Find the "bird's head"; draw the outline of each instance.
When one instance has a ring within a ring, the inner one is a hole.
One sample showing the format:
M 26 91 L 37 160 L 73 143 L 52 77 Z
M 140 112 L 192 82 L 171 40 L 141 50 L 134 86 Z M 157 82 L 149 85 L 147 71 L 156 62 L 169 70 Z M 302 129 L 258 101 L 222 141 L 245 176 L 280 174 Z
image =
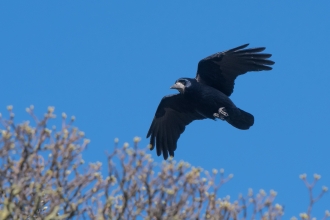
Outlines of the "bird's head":
M 187 78 L 181 78 L 177 80 L 174 85 L 171 86 L 170 89 L 177 89 L 182 95 L 185 91 L 185 89 L 190 87 L 191 85 L 191 80 Z

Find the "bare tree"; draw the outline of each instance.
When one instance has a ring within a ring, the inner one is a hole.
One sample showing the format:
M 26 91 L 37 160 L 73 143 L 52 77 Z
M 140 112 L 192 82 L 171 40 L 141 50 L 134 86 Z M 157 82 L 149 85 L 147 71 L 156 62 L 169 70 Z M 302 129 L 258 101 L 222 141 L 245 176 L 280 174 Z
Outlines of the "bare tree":
M 140 138 L 136 137 L 132 149 L 127 142 L 122 147 L 118 147 L 118 139 L 115 139 L 114 152 L 107 154 L 107 171 L 101 169 L 103 165 L 99 162 L 86 164 L 82 158 L 82 153 L 90 141 L 85 138 L 85 134 L 73 125 L 74 117 L 68 120 L 66 114 L 62 112 L 62 123 L 60 129 L 49 127 L 49 120 L 55 117 L 53 107 L 49 107 L 47 112 L 40 121 L 33 111 L 33 106 L 26 109 L 33 119 L 32 125 L 28 121 L 15 125 L 13 107 L 8 105 L 9 119 L 0 117 L 1 128 L 0 151 L 0 219 L 147 219 L 222 219 L 281 219 L 284 213 L 284 207 L 274 202 L 277 194 L 273 189 L 267 194 L 263 189 L 256 193 L 250 188 L 246 196 L 241 195 L 234 201 L 229 196 L 219 199 L 218 192 L 222 185 L 227 183 L 234 175 L 226 175 L 223 169 L 213 169 L 210 173 L 183 161 L 177 162 L 171 159 L 160 164 L 155 163 L 150 155 L 146 153 L 146 149 L 137 148 Z M 312 191 L 320 176 L 315 174 L 313 183 L 307 182 L 305 173 L 299 177 L 305 182 L 310 194 L 310 203 L 306 213 L 300 213 L 300 219 L 311 219 L 312 207 L 326 192 L 327 188 L 323 187 L 319 197 L 313 198 Z M 327 210 L 324 219 L 330 216 Z

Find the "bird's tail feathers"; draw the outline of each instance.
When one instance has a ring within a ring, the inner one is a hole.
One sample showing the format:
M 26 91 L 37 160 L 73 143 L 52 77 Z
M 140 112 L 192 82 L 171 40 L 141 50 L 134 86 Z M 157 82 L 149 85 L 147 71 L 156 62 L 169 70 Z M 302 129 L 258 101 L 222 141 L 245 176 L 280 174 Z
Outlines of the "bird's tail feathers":
M 226 121 L 233 126 L 239 129 L 246 130 L 250 128 L 254 123 L 254 117 L 253 115 L 238 108 L 239 112 L 239 115 L 235 115 L 234 117 L 230 117 L 230 114 L 228 118 L 226 118 Z

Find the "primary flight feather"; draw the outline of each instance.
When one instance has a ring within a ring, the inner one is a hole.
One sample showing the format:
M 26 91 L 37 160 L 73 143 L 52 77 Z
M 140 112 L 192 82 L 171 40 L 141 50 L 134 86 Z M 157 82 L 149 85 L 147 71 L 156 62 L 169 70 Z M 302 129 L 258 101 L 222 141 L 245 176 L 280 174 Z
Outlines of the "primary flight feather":
M 169 155 L 174 157 L 174 152 L 177 147 L 177 142 L 180 136 L 185 131 L 185 126 L 195 120 L 200 120 L 208 118 L 213 120 L 218 118 L 227 122 L 236 128 L 245 130 L 252 126 L 254 122 L 254 116 L 236 107 L 229 97 L 232 94 L 236 77 L 250 71 L 254 71 L 271 70 L 274 62 L 270 60 L 271 54 L 259 53 L 265 50 L 265 47 L 245 49 L 249 44 L 247 44 L 225 51 L 217 53 L 200 60 L 198 64 L 197 73 L 195 78 L 179 78 L 170 89 L 176 89 L 180 92 L 177 94 L 165 96 L 161 101 L 157 109 L 153 120 L 147 135 L 150 139 L 151 151 L 156 146 L 157 156 L 163 155 L 164 159 L 167 159 Z

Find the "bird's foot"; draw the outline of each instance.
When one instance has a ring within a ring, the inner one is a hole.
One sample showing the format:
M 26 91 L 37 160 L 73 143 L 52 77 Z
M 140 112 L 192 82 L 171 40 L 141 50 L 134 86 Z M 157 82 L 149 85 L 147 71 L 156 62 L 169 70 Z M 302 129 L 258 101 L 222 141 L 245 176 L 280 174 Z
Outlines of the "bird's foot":
M 225 120 L 225 117 L 228 117 L 229 115 L 226 111 L 225 107 L 221 107 L 220 109 L 219 107 L 218 113 L 214 113 L 213 116 L 216 118 L 218 118 L 222 120 Z
M 218 112 L 224 116 L 224 117 L 228 117 L 229 115 L 226 111 L 225 107 L 220 107 L 222 108 L 219 108 Z
M 216 118 L 223 120 L 225 120 L 224 116 L 220 114 L 216 113 L 215 113 L 212 115 Z

